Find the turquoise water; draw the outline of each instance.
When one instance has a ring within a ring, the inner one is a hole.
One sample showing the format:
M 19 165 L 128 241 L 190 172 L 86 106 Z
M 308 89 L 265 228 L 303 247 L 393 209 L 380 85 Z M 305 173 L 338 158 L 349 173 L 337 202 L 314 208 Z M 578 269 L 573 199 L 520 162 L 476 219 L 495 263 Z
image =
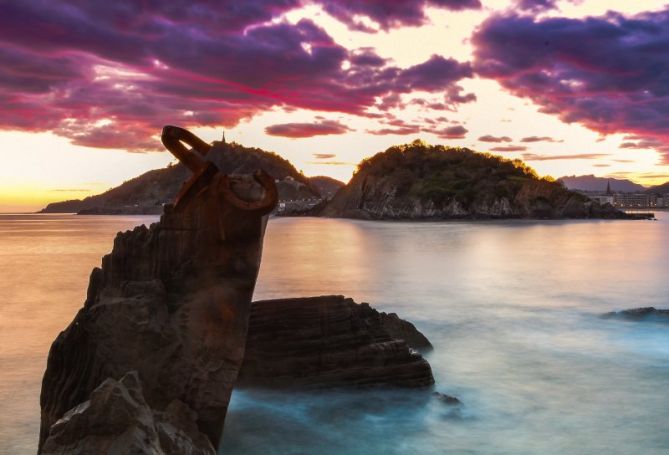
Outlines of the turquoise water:
M 668 454 L 669 445 L 669 325 L 599 319 L 602 312 L 640 306 L 669 307 L 669 216 L 660 212 L 660 221 L 602 221 L 395 223 L 318 219 L 273 219 L 269 225 L 256 298 L 343 294 L 409 319 L 429 337 L 436 349 L 427 355 L 436 377 L 436 390 L 459 397 L 465 405 L 453 409 L 423 391 L 343 391 L 293 394 L 235 390 L 224 433 L 225 454 Z M 90 270 L 111 247 L 114 232 L 156 219 L 151 217 L 79 217 L 63 215 L 0 216 L 0 284 L 5 293 L 0 299 L 0 453 L 34 453 L 39 423 L 39 388 L 49 342 L 65 327 L 83 301 Z

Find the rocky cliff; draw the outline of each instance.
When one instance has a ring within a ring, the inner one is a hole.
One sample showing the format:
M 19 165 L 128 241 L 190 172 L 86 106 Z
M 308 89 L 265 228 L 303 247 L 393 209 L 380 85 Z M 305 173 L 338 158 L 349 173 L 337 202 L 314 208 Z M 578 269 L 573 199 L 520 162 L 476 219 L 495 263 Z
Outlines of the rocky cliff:
M 118 234 L 111 253 L 103 258 L 102 267 L 92 270 L 86 302 L 68 328 L 60 334 L 51 347 L 42 385 L 40 448 L 53 436 L 55 424 L 67 411 L 88 400 L 94 390 L 108 378 L 116 380 L 131 371 L 136 371 L 147 405 L 160 413 L 176 400 L 185 404 L 195 415 L 198 429 L 208 437 L 214 447 L 218 445 L 231 392 L 243 359 L 252 295 L 260 263 L 267 214 L 276 206 L 277 196 L 273 178 L 266 174 L 228 176 L 220 173 L 214 164 L 205 162 L 200 155 L 188 152 L 179 144 L 178 154 L 195 174 L 182 188 L 174 207 L 167 206 L 159 223 Z M 186 131 L 167 127 L 163 135 L 167 145 L 173 131 Z
M 652 321 L 656 322 L 669 323 L 669 309 L 657 309 L 653 307 L 642 307 L 631 309 L 623 310 L 616 312 L 610 312 L 602 315 L 603 318 L 612 319 L 619 319 L 631 321 Z
M 451 148 L 440 146 L 429 146 L 419 141 L 411 144 L 393 147 L 362 162 L 352 179 L 319 213 L 324 216 L 372 219 L 437 219 L 470 218 L 623 218 L 624 214 L 610 206 L 601 206 L 582 195 L 568 190 L 559 183 L 538 177 L 535 172 L 519 161 L 512 161 L 462 148 Z
M 315 176 L 313 177 L 309 177 L 309 181 L 316 187 L 321 195 L 325 199 L 329 199 L 333 197 L 336 192 L 346 185 L 338 180 L 325 176 Z
M 136 372 L 129 372 L 118 381 L 108 378 L 92 392 L 89 399 L 70 410 L 53 425 L 42 449 L 42 455 L 99 454 L 164 454 L 187 455 L 215 455 L 216 451 L 207 437 L 199 431 L 196 422 L 197 414 L 181 401 L 175 399 L 162 411 L 152 410 L 145 400 L 141 384 Z
M 426 387 L 434 383 L 429 363 L 414 349 L 427 349 L 431 344 L 411 323 L 401 320 L 397 315 L 378 312 L 365 303 L 357 304 L 351 299 L 340 296 L 322 296 L 317 297 L 272 300 L 253 302 L 244 362 L 239 375 L 239 385 L 273 387 L 332 387 L 373 386 Z

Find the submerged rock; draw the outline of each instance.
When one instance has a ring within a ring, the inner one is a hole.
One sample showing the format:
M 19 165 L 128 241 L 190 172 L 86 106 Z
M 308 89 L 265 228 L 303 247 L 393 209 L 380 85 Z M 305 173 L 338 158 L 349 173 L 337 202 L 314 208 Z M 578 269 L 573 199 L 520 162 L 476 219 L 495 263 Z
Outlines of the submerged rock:
M 462 402 L 456 397 L 449 395 L 436 391 L 434 393 L 433 391 L 433 396 L 438 400 L 443 403 L 450 406 L 457 406 L 462 404 Z
M 252 176 L 230 176 L 221 174 L 213 163 L 205 163 L 201 155 L 186 150 L 178 141 L 186 140 L 204 156 L 207 145 L 184 130 L 166 126 L 162 137 L 167 147 L 193 170 L 194 177 L 185 184 L 174 207 L 166 206 L 160 221 L 149 228 L 142 226 L 116 236 L 112 252 L 103 258 L 102 267 L 92 270 L 86 302 L 67 329 L 60 334 L 51 347 L 42 385 L 40 449 L 57 420 L 67 411 L 89 399 L 92 392 L 108 378 L 118 378 L 129 371 L 136 371 L 147 403 L 152 409 L 163 411 L 175 400 L 181 401 L 196 413 L 198 427 L 217 447 L 230 397 L 243 357 L 252 297 L 259 267 L 267 215 L 276 205 L 277 193 L 272 178 L 262 172 Z
M 428 361 L 410 347 L 426 347 L 430 343 L 413 325 L 395 316 L 377 312 L 367 304 L 357 304 L 351 299 L 340 296 L 315 297 L 257 301 L 252 306 L 245 358 L 239 376 L 239 384 L 272 387 L 330 387 L 383 385 L 406 387 L 423 387 L 432 385 L 434 381 Z
M 216 452 L 208 438 L 198 430 L 196 423 L 196 413 L 180 400 L 173 400 L 164 411 L 156 411 L 150 408 L 145 400 L 139 378 L 136 372 L 129 372 L 118 381 L 108 378 L 93 391 L 89 399 L 70 410 L 52 426 L 42 448 L 43 455 L 96 454 L 103 453 L 118 454 L 215 455 Z
M 657 309 L 653 307 L 643 307 L 641 308 L 629 309 L 616 312 L 605 313 L 602 317 L 607 318 L 615 318 L 638 321 L 643 320 L 652 320 L 669 323 L 669 309 Z
M 379 325 L 392 337 L 398 339 L 404 340 L 409 347 L 421 351 L 426 351 L 432 349 L 432 345 L 428 339 L 410 322 L 400 318 L 396 313 L 391 313 L 387 314 L 383 312 L 379 312 L 370 308 L 370 318 L 377 317 Z M 360 304 L 370 306 L 365 303 Z

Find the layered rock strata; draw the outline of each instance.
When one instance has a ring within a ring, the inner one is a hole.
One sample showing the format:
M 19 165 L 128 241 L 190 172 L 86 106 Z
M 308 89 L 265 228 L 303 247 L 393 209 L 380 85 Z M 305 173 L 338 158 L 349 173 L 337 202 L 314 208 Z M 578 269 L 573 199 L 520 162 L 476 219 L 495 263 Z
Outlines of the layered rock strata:
M 429 341 L 409 323 L 401 320 L 396 316 L 378 312 L 365 303 L 359 304 L 342 296 L 315 297 L 257 301 L 252 306 L 245 358 L 239 377 L 239 384 L 243 386 L 288 387 L 294 388 L 315 387 L 379 386 L 424 387 L 432 385 L 434 381 L 428 362 L 410 346 L 421 348 L 429 347 Z
M 42 449 L 44 455 L 94 454 L 103 453 L 134 454 L 215 455 L 216 452 L 208 438 L 198 430 L 196 423 L 196 413 L 180 400 L 174 400 L 161 412 L 151 409 L 146 402 L 137 372 L 129 372 L 118 381 L 108 378 L 92 392 L 89 399 L 70 410 L 52 426 Z
M 55 424 L 67 411 L 89 399 L 92 392 L 108 378 L 119 379 L 128 371 L 136 371 L 146 402 L 151 409 L 161 412 L 177 399 L 195 412 L 198 429 L 208 437 L 214 447 L 218 445 L 231 392 L 243 359 L 252 296 L 260 263 L 267 214 L 276 206 L 277 194 L 273 179 L 266 174 L 230 176 L 221 174 L 213 163 L 205 163 L 201 156 L 176 143 L 183 137 L 204 156 L 207 145 L 183 129 L 165 127 L 163 141 L 194 172 L 194 176 L 185 184 L 174 207 L 166 206 L 159 223 L 118 234 L 111 253 L 102 258 L 102 267 L 93 269 L 85 303 L 72 322 L 56 339 L 51 348 L 42 386 L 40 450 Z

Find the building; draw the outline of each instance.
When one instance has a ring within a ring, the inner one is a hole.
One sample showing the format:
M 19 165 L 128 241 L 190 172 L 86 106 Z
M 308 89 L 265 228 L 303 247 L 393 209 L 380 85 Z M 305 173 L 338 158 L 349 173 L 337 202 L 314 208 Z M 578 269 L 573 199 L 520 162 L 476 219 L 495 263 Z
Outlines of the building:
M 588 196 L 591 200 L 599 202 L 602 205 L 606 204 L 610 204 L 613 205 L 614 203 L 614 195 L 609 195 L 606 194 L 602 195 L 588 195 Z
M 655 195 L 643 193 L 616 193 L 614 196 L 614 206 L 621 208 L 644 208 L 657 207 L 657 196 Z

